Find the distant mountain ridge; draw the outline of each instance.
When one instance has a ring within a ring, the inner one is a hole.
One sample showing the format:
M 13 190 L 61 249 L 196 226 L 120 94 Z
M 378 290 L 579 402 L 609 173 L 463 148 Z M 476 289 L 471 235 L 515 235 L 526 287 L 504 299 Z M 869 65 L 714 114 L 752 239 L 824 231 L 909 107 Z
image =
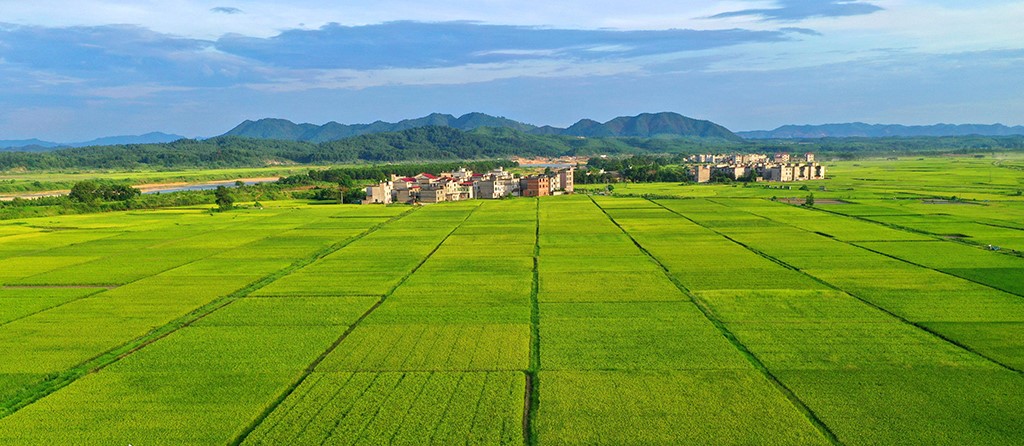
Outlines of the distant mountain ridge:
M 534 135 L 553 135 L 587 137 L 683 137 L 716 138 L 737 141 L 742 139 L 724 127 L 709 121 L 692 119 L 676 113 L 663 112 L 659 113 L 646 113 L 630 117 L 619 117 L 604 123 L 586 119 L 580 121 L 568 128 L 545 126 L 541 127 L 483 113 L 471 113 L 458 117 L 452 115 L 436 113 L 420 118 L 403 120 L 395 123 L 379 121 L 369 124 L 341 124 L 333 121 L 321 126 L 306 123 L 298 124 L 282 119 L 267 118 L 255 121 L 246 120 L 222 136 L 236 136 L 265 139 L 274 139 L 320 143 L 371 134 L 394 132 L 425 127 L 448 127 L 463 131 L 471 131 L 482 127 L 507 128 Z
M 341 124 L 333 121 L 323 125 L 304 123 L 298 124 L 285 119 L 265 118 L 254 121 L 246 120 L 221 136 L 236 136 L 249 138 L 319 143 L 335 141 L 365 135 L 396 132 L 427 127 L 446 127 L 468 132 L 483 128 L 509 129 L 531 135 L 548 136 L 567 136 L 587 138 L 705 138 L 736 142 L 764 139 L 784 139 L 916 137 L 991 136 L 1005 136 L 1024 135 L 1024 126 L 969 124 L 940 124 L 924 126 L 869 124 L 860 122 L 817 125 L 785 125 L 772 130 L 734 132 L 711 121 L 694 119 L 672 112 L 660 112 L 618 117 L 603 123 L 590 119 L 582 119 L 567 128 L 556 127 L 548 125 L 538 126 L 482 113 L 469 113 L 458 117 L 448 114 L 434 113 L 420 118 L 403 120 L 393 123 L 378 121 L 367 124 Z M 187 137 L 174 134 L 152 132 L 147 134 L 106 137 L 77 143 L 59 143 L 36 139 L 14 140 L 0 140 L 0 152 L 41 152 L 59 149 L 93 146 L 170 143 Z
M 914 126 L 875 124 L 868 124 L 860 122 L 848 123 L 816 125 L 787 125 L 771 130 L 737 132 L 737 135 L 747 139 L 800 139 L 854 137 L 866 137 L 870 138 L 885 137 L 933 137 L 977 135 L 984 136 L 1001 136 L 1024 135 L 1024 126 L 1017 126 L 1011 127 L 1000 124 L 987 125 L 981 124 L 941 124 L 922 126 Z
M 58 143 L 35 139 L 23 140 L 0 140 L 0 151 L 45 151 L 59 148 L 116 145 L 166 143 L 184 139 L 184 136 L 159 132 L 151 132 L 141 135 L 129 135 L 105 137 L 83 142 L 67 143 Z

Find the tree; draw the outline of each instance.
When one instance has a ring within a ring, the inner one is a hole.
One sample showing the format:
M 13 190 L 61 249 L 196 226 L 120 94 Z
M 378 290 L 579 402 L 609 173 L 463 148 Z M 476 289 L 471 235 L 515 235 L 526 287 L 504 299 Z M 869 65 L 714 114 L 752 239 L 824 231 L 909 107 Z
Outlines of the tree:
M 312 199 L 320 201 L 333 201 L 337 203 L 342 203 L 344 198 L 343 192 L 340 187 L 327 187 L 325 188 L 317 188 L 312 190 Z
M 365 189 L 359 188 L 351 188 L 347 189 L 343 188 L 342 193 L 343 203 L 350 204 L 361 204 L 366 197 Z
M 234 199 L 231 194 L 229 189 L 223 186 L 218 186 L 215 192 L 216 199 L 216 203 L 218 206 L 219 211 L 227 211 L 233 209 Z
M 71 199 L 84 203 L 92 203 L 98 201 L 99 197 L 98 192 L 99 186 L 96 182 L 87 180 L 88 181 L 81 181 L 74 184 L 69 195 Z
M 814 197 L 813 192 L 806 197 L 804 205 L 807 206 L 814 206 Z
M 127 201 L 140 195 L 141 191 L 138 189 L 125 184 L 102 184 L 97 191 L 100 197 L 106 200 L 113 201 Z
M 614 190 L 614 185 L 610 184 L 608 184 L 605 188 L 608 194 L 612 194 Z

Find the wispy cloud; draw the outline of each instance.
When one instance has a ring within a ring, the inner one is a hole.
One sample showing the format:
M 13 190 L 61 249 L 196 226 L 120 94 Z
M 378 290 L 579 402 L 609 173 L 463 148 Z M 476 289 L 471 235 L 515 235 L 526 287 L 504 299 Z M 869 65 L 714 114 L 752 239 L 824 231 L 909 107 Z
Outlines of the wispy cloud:
M 362 70 L 392 68 L 434 68 L 541 58 L 585 60 L 631 57 L 712 49 L 750 43 L 776 42 L 790 40 L 785 32 L 776 31 L 676 29 L 657 31 L 578 30 L 492 25 L 464 22 L 427 23 L 402 21 L 366 26 L 348 26 L 330 24 L 315 30 L 290 30 L 270 38 L 257 38 L 230 34 L 217 41 L 216 48 L 220 51 L 278 67 L 314 69 L 347 69 Z
M 72 27 L 56 28 L 8 25 L 0 28 L 0 56 L 5 62 L 4 67 L 30 75 L 24 82 L 34 81 L 41 84 L 68 83 L 72 80 L 87 87 L 99 87 L 146 84 L 199 87 L 223 86 L 254 80 L 245 76 L 253 76 L 251 64 L 237 57 L 215 51 L 213 42 L 158 33 L 141 27 L 126 25 L 113 25 L 93 27 Z
M 29 85 L 8 86 L 7 90 L 27 87 L 50 88 L 62 84 L 61 95 L 109 100 L 130 100 L 207 88 L 241 87 L 263 91 L 293 92 L 323 89 L 359 89 L 386 86 L 475 84 L 515 78 L 583 78 L 589 76 L 642 75 L 646 71 L 678 70 L 678 61 L 687 60 L 687 70 L 699 69 L 711 62 L 696 60 L 708 51 L 754 43 L 772 43 L 792 40 L 793 31 L 709 30 L 622 31 L 604 30 L 575 30 L 449 22 L 442 23 L 394 22 L 354 27 L 332 24 L 313 30 L 289 30 L 269 39 L 230 34 L 216 41 L 184 38 L 126 25 L 56 28 L 8 25 L 0 26 L 0 68 Z
M 786 27 L 778 29 L 781 31 L 793 33 L 806 35 L 813 36 L 820 36 L 824 35 L 820 32 L 812 29 L 795 27 Z
M 235 7 L 218 6 L 220 7 L 215 7 L 210 9 L 211 12 L 226 14 L 232 15 L 237 14 L 241 14 L 245 12 L 240 9 Z
M 711 16 L 711 18 L 723 18 L 755 16 L 767 21 L 797 21 L 810 18 L 821 17 L 843 17 L 870 14 L 882 10 L 884 8 L 868 2 L 856 0 L 777 0 L 778 6 L 771 8 L 746 9 L 722 13 Z

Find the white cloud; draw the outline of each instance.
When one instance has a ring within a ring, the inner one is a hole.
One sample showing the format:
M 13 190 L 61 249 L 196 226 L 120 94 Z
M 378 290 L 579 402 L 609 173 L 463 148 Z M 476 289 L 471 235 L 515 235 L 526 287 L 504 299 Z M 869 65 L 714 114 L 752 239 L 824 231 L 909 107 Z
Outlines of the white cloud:
M 499 80 L 522 78 L 553 78 L 605 76 L 645 73 L 642 66 L 632 61 L 590 63 L 550 60 L 528 61 L 507 63 L 471 64 L 462 66 L 435 68 L 406 68 L 371 70 L 290 70 L 277 73 L 270 82 L 253 83 L 246 85 L 251 89 L 270 92 L 295 92 L 324 89 L 362 89 L 376 87 L 399 86 L 458 85 L 493 82 Z
M 153 84 L 144 84 L 140 85 L 126 85 L 106 87 L 91 88 L 83 90 L 80 94 L 87 96 L 110 99 L 138 99 L 155 95 L 155 94 L 167 92 L 183 92 L 196 90 L 196 88 L 188 87 L 169 86 Z

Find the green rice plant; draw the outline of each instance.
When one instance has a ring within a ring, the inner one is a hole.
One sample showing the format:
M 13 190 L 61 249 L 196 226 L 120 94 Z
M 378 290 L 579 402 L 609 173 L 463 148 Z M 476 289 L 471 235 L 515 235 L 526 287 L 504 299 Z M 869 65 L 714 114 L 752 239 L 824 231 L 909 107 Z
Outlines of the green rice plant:
M 358 326 L 346 339 L 343 345 L 332 352 L 316 370 L 321 371 L 470 371 L 523 370 L 529 365 L 530 337 L 530 328 L 527 324 L 507 325 L 432 324 L 428 325 L 407 325 L 369 323 Z
M 318 373 L 314 374 L 283 403 L 281 410 L 276 411 L 249 436 L 244 444 L 311 444 L 452 444 L 458 442 L 505 445 L 522 444 L 523 438 L 521 419 L 525 381 L 523 374 L 515 372 L 467 373 L 434 372 L 338 373 Z
M 194 326 L 200 327 L 211 326 L 349 326 L 357 320 L 379 299 L 375 297 L 293 297 L 275 298 L 246 298 L 235 301 L 196 322 Z
M 7 283 L 22 285 L 115 285 L 128 283 L 163 272 L 213 254 L 213 251 L 200 249 L 195 250 L 177 249 L 172 251 L 149 252 L 137 251 L 68 266 L 17 280 L 13 280 Z
M 960 244 L 942 241 L 924 241 L 920 242 L 862 242 L 857 245 L 892 256 L 929 267 L 942 270 L 975 268 L 980 269 L 996 268 L 1015 269 L 1019 271 L 1024 271 L 1024 259 L 1019 258 Z
M 995 366 L 974 354 L 910 325 L 894 320 L 879 322 L 839 322 L 835 321 L 779 323 L 775 322 L 733 323 L 728 326 L 739 340 L 771 370 L 813 369 L 830 370 L 873 370 L 944 366 L 991 368 Z
M 804 400 L 844 444 L 854 445 L 915 443 L 937 445 L 992 444 L 1018 444 L 1024 441 L 1024 431 L 1015 428 L 1024 414 L 1024 381 L 1014 372 L 992 368 L 926 367 L 900 370 L 797 370 L 778 372 L 780 378 Z
M 535 425 L 539 444 L 563 445 L 678 444 L 760 444 L 764 445 L 829 444 L 828 440 L 771 384 L 758 371 L 744 370 L 618 371 L 542 371 L 539 375 L 541 397 Z
M 563 251 L 557 250 L 553 253 L 547 248 L 541 248 L 541 254 L 538 260 L 538 270 L 544 274 L 557 274 L 561 273 L 568 274 L 584 272 L 589 273 L 602 272 L 613 273 L 617 272 L 650 273 L 660 272 L 663 270 L 656 263 L 648 259 L 641 253 L 633 253 L 636 255 L 628 256 L 575 255 L 560 255 Z
M 0 283 L 8 283 L 13 282 L 29 277 L 62 268 L 92 261 L 98 259 L 98 257 L 92 256 L 19 256 L 0 259 Z
M 266 403 L 285 388 L 290 377 L 264 373 L 229 374 L 225 373 L 176 373 L 172 371 L 153 373 L 105 373 L 88 375 L 42 400 L 24 408 L 0 421 L 0 442 L 6 445 L 65 444 L 99 445 L 104 444 L 221 444 L 229 442 L 236 432 L 244 427 L 245 420 L 262 409 Z
M 0 288 L 0 325 L 52 308 L 71 301 L 96 294 L 105 290 L 101 288 L 46 288 L 38 289 L 34 288 L 20 289 Z
M 992 358 L 1018 370 L 1024 369 L 1024 337 L 1018 336 L 1024 328 L 1024 321 L 1002 322 L 999 317 L 994 317 L 988 321 L 964 322 L 927 322 L 923 324 L 930 329 L 970 346 Z
M 383 273 L 376 271 L 348 271 L 344 270 L 330 273 L 315 270 L 305 271 L 300 271 L 281 278 L 254 292 L 253 296 L 344 296 L 348 295 L 361 296 L 386 294 L 389 290 L 398 284 L 402 278 L 402 271 L 390 271 Z
M 604 272 L 557 272 L 541 271 L 539 279 L 539 302 L 631 302 L 689 300 L 688 296 L 682 293 L 669 281 L 662 270 L 650 270 L 638 272 L 628 271 Z
M 750 364 L 691 302 L 632 302 L 625 303 L 541 303 L 540 308 L 541 363 L 544 370 L 670 370 L 693 369 L 750 369 Z
M 441 297 L 426 299 L 410 296 L 390 296 L 385 304 L 377 309 L 364 323 L 369 324 L 467 324 L 471 325 L 490 324 L 529 324 L 531 315 L 529 304 L 529 296 L 500 296 L 489 298 L 472 298 L 455 301 Z
M 200 375 L 211 371 L 240 374 L 257 372 L 271 374 L 289 374 L 302 370 L 336 339 L 341 332 L 337 327 L 309 325 L 276 326 L 260 325 L 208 325 L 187 327 L 176 332 L 171 336 L 148 346 L 127 360 L 120 361 L 104 369 L 112 373 L 129 372 L 136 373 L 170 371 L 190 373 Z
M 810 323 L 814 322 L 831 323 L 869 323 L 894 322 L 890 316 L 879 310 L 840 291 L 828 290 L 805 290 L 779 289 L 777 290 L 747 290 L 701 291 L 695 293 L 699 299 L 707 305 L 717 318 L 728 324 L 739 323 Z

